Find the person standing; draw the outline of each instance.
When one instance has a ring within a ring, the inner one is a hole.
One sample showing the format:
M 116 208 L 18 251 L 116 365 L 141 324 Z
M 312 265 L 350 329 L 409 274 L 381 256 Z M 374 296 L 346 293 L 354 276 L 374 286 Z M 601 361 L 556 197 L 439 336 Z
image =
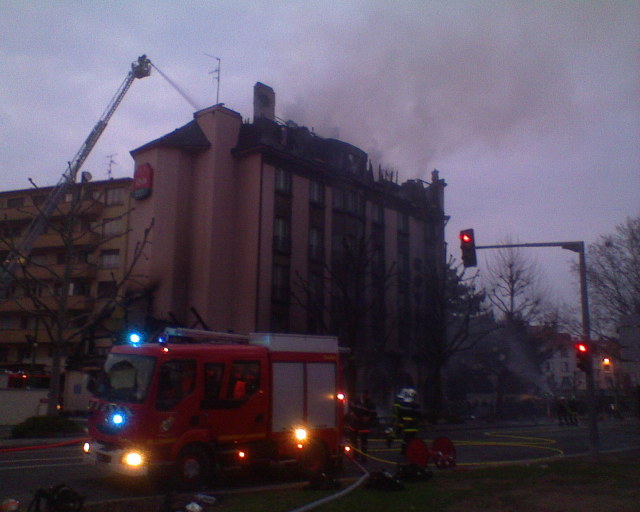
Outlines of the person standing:
M 401 452 L 404 454 L 406 447 L 409 443 L 417 434 L 421 417 L 420 411 L 416 402 L 416 391 L 412 388 L 404 388 L 396 397 L 393 407 L 394 411 L 394 426 L 395 436 L 402 438 Z
M 368 453 L 368 438 L 376 419 L 376 411 L 375 406 L 370 397 L 368 391 L 363 391 L 350 405 L 348 427 L 352 446 L 364 454 Z M 357 453 L 355 457 L 364 459 L 364 457 L 359 457 Z

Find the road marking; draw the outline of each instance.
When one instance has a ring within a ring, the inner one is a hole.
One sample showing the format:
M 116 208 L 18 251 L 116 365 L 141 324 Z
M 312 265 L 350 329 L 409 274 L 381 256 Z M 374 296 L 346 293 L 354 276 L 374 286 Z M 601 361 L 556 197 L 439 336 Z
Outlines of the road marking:
M 77 462 L 75 463 L 52 464 L 40 465 L 22 466 L 18 466 L 0 467 L 0 471 L 5 471 L 21 469 L 21 470 L 26 469 L 31 469 L 46 468 L 66 466 L 74 466 L 87 465 L 82 462 Z
M 75 456 L 73 457 L 62 457 L 48 458 L 26 459 L 18 459 L 4 460 L 0 460 L 0 464 L 15 463 L 28 462 L 51 461 L 74 460 L 80 460 L 83 458 L 80 456 Z

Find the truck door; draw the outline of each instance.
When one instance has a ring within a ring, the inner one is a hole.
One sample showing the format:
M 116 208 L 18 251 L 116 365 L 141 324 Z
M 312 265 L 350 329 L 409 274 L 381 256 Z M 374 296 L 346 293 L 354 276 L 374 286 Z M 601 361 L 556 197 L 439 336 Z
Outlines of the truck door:
M 163 363 L 159 370 L 158 390 L 156 396 L 156 408 L 160 413 L 162 420 L 171 426 L 167 431 L 162 433 L 163 436 L 171 436 L 180 435 L 190 428 L 198 426 L 199 418 L 197 413 L 196 376 L 196 361 L 192 359 L 172 359 Z
M 207 422 L 213 435 L 221 443 L 225 443 L 256 441 L 266 438 L 268 415 L 268 400 L 265 386 L 267 382 L 266 369 L 260 360 L 238 360 L 230 362 L 227 366 L 225 378 L 221 386 L 214 384 L 214 375 L 221 373 L 222 364 L 217 366 L 218 370 L 214 369 L 216 362 L 205 366 L 205 372 L 209 371 L 211 383 L 208 387 L 205 378 L 205 398 L 202 403 L 202 407 L 206 412 Z

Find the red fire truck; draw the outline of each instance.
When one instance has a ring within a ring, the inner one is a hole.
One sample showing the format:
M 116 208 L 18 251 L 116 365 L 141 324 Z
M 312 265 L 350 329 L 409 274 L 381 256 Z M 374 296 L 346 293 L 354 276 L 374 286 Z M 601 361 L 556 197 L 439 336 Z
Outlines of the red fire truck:
M 151 476 L 170 469 L 173 479 L 181 488 L 195 488 L 210 478 L 215 469 L 274 462 L 283 463 L 291 462 L 308 471 L 322 470 L 339 461 L 342 453 L 343 401 L 338 345 L 336 337 L 281 334 L 252 334 L 248 337 L 217 332 L 171 328 L 154 342 L 114 346 L 107 358 L 103 371 L 96 384 L 89 408 L 89 434 L 92 439 L 84 445 L 85 460 L 127 475 Z

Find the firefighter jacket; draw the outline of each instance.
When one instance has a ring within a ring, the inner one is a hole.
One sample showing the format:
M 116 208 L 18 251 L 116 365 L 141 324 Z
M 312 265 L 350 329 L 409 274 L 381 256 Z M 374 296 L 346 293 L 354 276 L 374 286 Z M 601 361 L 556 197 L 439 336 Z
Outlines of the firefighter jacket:
M 406 401 L 399 399 L 394 402 L 394 425 L 397 433 L 406 433 L 417 432 L 419 428 L 419 424 L 421 417 L 420 411 L 415 401 Z
M 370 399 L 359 397 L 350 404 L 348 427 L 353 430 L 364 433 L 369 431 L 374 426 L 376 418 L 376 413 L 374 404 Z

